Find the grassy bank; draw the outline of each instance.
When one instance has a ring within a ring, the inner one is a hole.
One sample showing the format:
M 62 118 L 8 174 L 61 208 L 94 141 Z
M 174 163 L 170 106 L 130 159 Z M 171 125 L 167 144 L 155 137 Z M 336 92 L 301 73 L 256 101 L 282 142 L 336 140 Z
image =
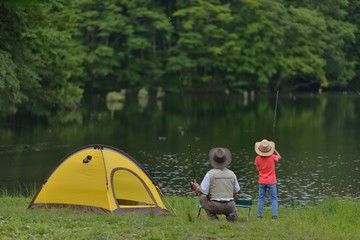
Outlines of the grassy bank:
M 275 221 L 270 220 L 270 211 L 265 211 L 263 219 L 256 219 L 256 205 L 252 209 L 250 221 L 246 222 L 245 209 L 240 209 L 240 220 L 235 223 L 227 222 L 223 216 L 219 222 L 212 222 L 207 219 L 205 212 L 201 214 L 200 218 L 196 218 L 197 212 L 197 199 L 174 197 L 168 198 L 177 214 L 176 216 L 133 215 L 119 216 L 108 214 L 101 214 L 78 212 L 62 209 L 41 210 L 37 209 L 26 210 L 31 198 L 21 197 L 0 196 L 0 239 L 138 239 L 312 239 L 359 239 L 360 233 L 359 223 L 360 209 L 360 202 L 352 200 L 329 199 L 316 206 L 310 206 L 300 209 L 279 209 L 279 219 Z

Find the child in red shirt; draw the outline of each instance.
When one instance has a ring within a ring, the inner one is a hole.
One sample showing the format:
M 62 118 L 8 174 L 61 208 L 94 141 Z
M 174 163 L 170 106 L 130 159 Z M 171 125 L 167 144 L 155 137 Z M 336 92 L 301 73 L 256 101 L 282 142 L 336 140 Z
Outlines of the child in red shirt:
M 275 148 L 275 143 L 264 139 L 260 142 L 255 142 L 255 151 L 258 156 L 256 156 L 254 163 L 258 171 L 259 175 L 259 191 L 258 210 L 257 214 L 258 218 L 263 218 L 263 207 L 267 190 L 269 190 L 270 195 L 272 204 L 272 219 L 277 219 L 278 213 L 278 209 L 277 194 L 276 185 L 277 183 L 275 169 L 275 162 L 278 162 L 281 157 Z

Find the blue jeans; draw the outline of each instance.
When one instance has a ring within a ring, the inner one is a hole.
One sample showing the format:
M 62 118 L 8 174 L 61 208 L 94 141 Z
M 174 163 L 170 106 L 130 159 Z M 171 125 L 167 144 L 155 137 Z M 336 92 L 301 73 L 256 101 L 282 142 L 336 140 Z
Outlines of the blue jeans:
M 262 211 L 263 213 L 263 208 L 266 195 L 266 191 L 269 190 L 270 195 L 272 204 L 272 216 L 277 216 L 278 214 L 278 210 L 277 193 L 276 184 L 259 184 L 259 194 L 258 207 L 258 211 L 257 215 L 258 217 L 262 217 L 263 216 Z

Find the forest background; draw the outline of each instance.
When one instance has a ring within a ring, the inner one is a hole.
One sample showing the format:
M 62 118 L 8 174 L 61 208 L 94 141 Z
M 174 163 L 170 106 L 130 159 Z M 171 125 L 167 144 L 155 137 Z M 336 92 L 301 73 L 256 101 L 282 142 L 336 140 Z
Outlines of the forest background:
M 104 93 L 123 90 L 134 91 L 145 88 L 151 91 L 161 88 L 167 91 L 220 91 L 233 92 L 256 91 L 316 91 L 320 89 L 339 90 L 360 89 L 360 0 L 325 0 L 321 1 L 297 0 L 123 0 L 0 0 L 0 99 L 2 114 L 15 113 L 20 109 L 38 114 L 75 109 L 85 93 Z

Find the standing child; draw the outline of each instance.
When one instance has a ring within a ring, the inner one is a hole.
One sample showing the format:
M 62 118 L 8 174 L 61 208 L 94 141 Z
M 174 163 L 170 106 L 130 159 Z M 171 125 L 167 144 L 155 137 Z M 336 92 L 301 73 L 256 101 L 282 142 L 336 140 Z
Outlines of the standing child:
M 258 156 L 256 156 L 254 163 L 258 171 L 259 177 L 258 181 L 259 185 L 259 193 L 258 208 L 257 217 L 262 219 L 263 215 L 263 207 L 267 190 L 269 191 L 271 199 L 272 205 L 272 219 L 277 219 L 278 213 L 277 188 L 276 187 L 277 183 L 275 169 L 275 162 L 278 162 L 281 157 L 275 148 L 275 143 L 264 139 L 260 142 L 255 142 L 255 151 Z

